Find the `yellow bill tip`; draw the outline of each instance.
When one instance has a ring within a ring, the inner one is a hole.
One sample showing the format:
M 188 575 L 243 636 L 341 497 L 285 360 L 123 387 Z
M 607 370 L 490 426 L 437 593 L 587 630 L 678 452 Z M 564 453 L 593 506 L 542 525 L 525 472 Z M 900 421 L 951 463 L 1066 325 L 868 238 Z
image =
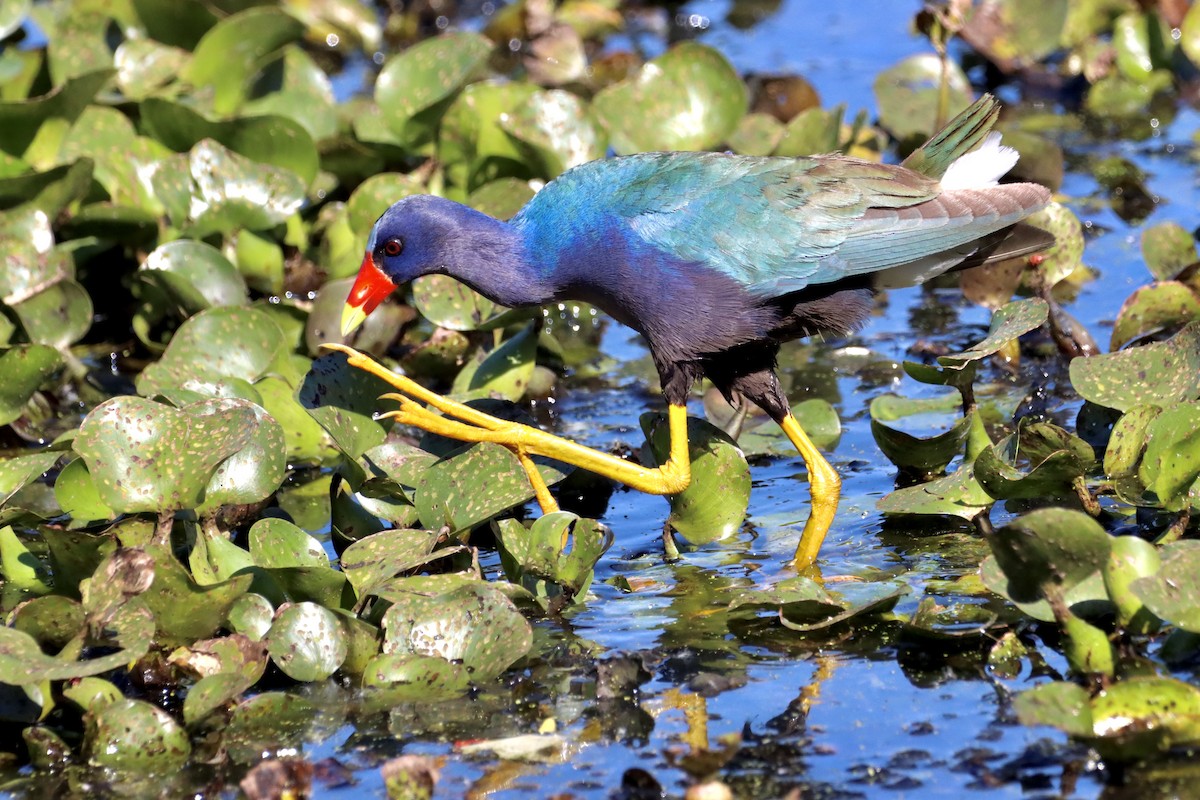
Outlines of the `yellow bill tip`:
M 343 307 L 341 322 L 341 336 L 344 338 L 353 332 L 363 323 L 367 316 L 366 311 L 360 306 L 355 306 L 348 303 Z

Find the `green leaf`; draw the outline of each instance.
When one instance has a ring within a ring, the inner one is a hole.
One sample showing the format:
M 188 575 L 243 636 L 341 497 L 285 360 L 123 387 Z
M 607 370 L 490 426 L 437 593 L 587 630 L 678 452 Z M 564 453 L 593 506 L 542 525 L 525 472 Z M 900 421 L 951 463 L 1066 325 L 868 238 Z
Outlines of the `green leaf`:
M 1193 322 L 1167 341 L 1154 343 L 1114 353 L 1074 359 L 1070 364 L 1070 379 L 1076 391 L 1086 399 L 1096 404 L 1124 411 L 1141 404 L 1169 405 L 1179 402 L 1189 402 L 1200 398 L 1200 322 Z
M 94 176 L 108 194 L 113 203 L 146 211 L 155 216 L 162 215 L 162 205 L 154 195 L 150 176 L 159 160 L 170 155 L 170 151 L 154 139 L 138 136 L 132 122 L 123 114 L 115 109 L 90 105 L 80 116 L 64 140 L 62 147 L 62 158 L 90 158 L 95 164 Z
M 523 586 L 539 598 L 553 597 L 565 589 L 576 602 L 582 601 L 592 580 L 594 566 L 611 545 L 614 538 L 612 531 L 595 520 L 585 519 L 569 512 L 558 511 L 539 517 L 528 529 L 517 520 L 507 519 L 494 523 L 501 547 L 501 560 L 508 580 Z
M 441 275 L 428 275 L 416 279 L 412 284 L 413 304 L 426 319 L 440 327 L 458 331 L 476 330 L 494 320 L 508 310 L 452 278 Z
M 491 43 L 480 35 L 464 32 L 455 32 L 428 39 L 401 52 L 387 61 L 380 73 L 375 85 L 375 100 L 397 144 L 411 149 L 432 140 L 434 125 L 449 98 L 481 72 L 492 49 Z
M 607 136 L 584 101 L 574 94 L 559 90 L 535 93 L 512 112 L 500 119 L 501 127 L 511 135 L 527 144 L 533 149 L 541 163 L 541 174 L 552 179 L 570 168 L 605 156 Z
M 20 489 L 36 480 L 57 462 L 62 453 L 55 452 L 38 452 L 11 458 L 0 459 L 0 506 L 8 502 Z
M 203 242 L 186 239 L 179 239 L 160 246 L 151 253 L 139 267 L 139 277 L 154 284 L 177 303 L 186 317 L 212 307 L 246 305 L 248 292 L 246 284 L 236 267 L 215 248 Z
M 90 329 L 94 311 L 91 297 L 85 288 L 73 280 L 62 280 L 12 306 L 30 341 L 64 350 L 84 336 Z
M 954 115 L 968 107 L 974 98 L 969 82 L 957 62 L 951 61 L 944 64 L 933 52 L 909 57 L 877 75 L 873 87 L 879 109 L 880 124 L 900 140 L 906 140 L 927 137 Z M 937 119 L 940 87 L 943 80 L 948 82 L 948 102 L 945 119 Z
M 1132 341 L 1148 334 L 1179 327 L 1194 321 L 1200 321 L 1200 297 L 1186 284 L 1174 281 L 1163 281 L 1139 288 L 1125 300 L 1119 312 L 1111 334 L 1110 350 L 1116 351 Z
M 190 642 L 211 636 L 224 624 L 235 601 L 246 593 L 252 581 L 252 575 L 238 575 L 225 582 L 203 586 L 198 584 L 165 546 L 146 546 L 145 551 L 153 560 L 154 582 L 140 597 L 153 612 L 160 642 L 166 644 Z
M 230 115 L 244 102 L 251 80 L 266 61 L 286 45 L 300 39 L 304 32 L 303 24 L 281 9 L 270 7 L 249 8 L 223 19 L 205 33 L 195 47 L 192 59 L 185 67 L 180 77 L 194 86 L 212 90 L 212 106 L 218 115 Z
M 1194 578 L 1200 565 L 1200 542 L 1193 540 L 1185 540 L 1171 543 L 1163 547 L 1161 553 L 1161 566 L 1155 573 L 1135 579 L 1129 586 L 1130 591 L 1156 616 L 1188 631 L 1200 633 L 1200 590 Z
M 152 38 L 125 39 L 117 48 L 113 56 L 113 61 L 117 71 L 116 80 L 122 94 L 133 100 L 142 100 L 172 81 L 180 74 L 191 55 L 185 50 L 165 44 Z
M 1189 490 L 1200 475 L 1200 406 L 1189 403 L 1166 409 L 1149 423 L 1146 429 L 1146 447 L 1138 471 L 1138 477 L 1142 484 L 1155 495 L 1163 508 L 1177 512 L 1195 504 L 1195 498 L 1189 495 Z
M 747 91 L 737 72 L 717 50 L 694 42 L 683 42 L 644 66 L 637 74 L 598 93 L 593 102 L 595 113 L 609 130 L 612 147 L 620 154 L 665 150 L 702 150 L 715 148 L 730 138 L 747 109 Z M 647 119 L 656 120 L 654 125 L 644 124 Z
M 46 570 L 42 564 L 16 535 L 11 526 L 6 525 L 0 528 L 0 571 L 6 583 L 24 592 L 35 594 L 47 594 L 52 588 L 46 581 Z
M 974 474 L 973 465 L 968 464 L 961 467 L 953 474 L 925 483 L 896 490 L 879 500 L 875 506 L 882 512 L 893 514 L 933 515 L 956 516 L 970 521 L 991 506 L 994 500 L 982 487 Z
M 879 448 L 891 462 L 902 468 L 929 475 L 941 473 L 954 458 L 962 454 L 964 445 L 973 423 L 973 415 L 958 418 L 950 428 L 931 437 L 917 437 L 883 424 L 872 413 L 871 431 Z
M 1032 602 L 1047 596 L 1048 591 L 1068 591 L 1106 566 L 1111 550 L 1111 538 L 1095 520 L 1081 512 L 1063 508 L 1045 508 L 1028 513 L 999 529 L 989 540 L 998 563 L 1008 580 L 1007 596 L 1019 602 Z
M 1169 281 L 1177 278 L 1182 271 L 1193 264 L 1198 260 L 1195 240 L 1191 233 L 1176 222 L 1165 222 L 1143 228 L 1141 236 L 1141 252 L 1151 274 L 1159 281 Z
M 265 639 L 272 661 L 287 675 L 297 681 L 309 682 L 325 680 L 340 667 L 348 654 L 348 642 L 338 618 L 328 609 L 314 603 L 304 602 L 288 606 L 279 612 Z
M 744 522 L 749 500 L 751 483 L 749 467 L 741 450 L 727 434 L 703 420 L 689 417 L 687 421 L 689 456 L 692 471 L 691 482 L 684 491 L 669 498 L 671 513 L 667 523 L 693 544 L 704 544 L 725 539 L 736 533 Z M 670 449 L 670 437 L 665 415 L 648 413 L 641 416 L 640 423 L 657 464 L 665 463 Z
M 8 424 L 18 419 L 24 414 L 27 403 L 44 383 L 62 367 L 62 358 L 54 347 L 37 344 L 14 346 L 0 351 L 0 374 L 4 375 L 4 379 L 0 384 L 0 426 Z
M 459 548 L 442 549 L 434 553 L 434 548 L 439 538 L 436 532 L 417 530 L 386 530 L 365 537 L 354 542 L 341 554 L 340 565 L 353 587 L 358 598 L 363 598 L 371 594 L 373 589 L 388 580 L 453 552 Z
M 120 699 L 87 715 L 83 749 L 91 765 L 115 771 L 119 774 L 139 773 L 171 774 L 184 766 L 190 757 L 191 747 L 187 733 L 171 715 L 154 705 L 140 700 Z
M 254 523 L 249 532 L 249 551 L 255 565 L 266 568 L 312 566 L 329 566 L 329 559 L 323 547 L 319 541 L 295 525 L 282 519 L 272 518 L 263 518 Z
M 1049 307 L 1045 301 L 1039 298 L 1029 298 L 1008 303 L 994 312 L 987 337 L 982 341 L 963 352 L 939 357 L 938 361 L 940 365 L 953 368 L 963 368 L 967 363 L 981 360 L 995 354 L 1009 342 L 1043 324 L 1048 317 Z
M 112 76 L 112 70 L 99 70 L 70 79 L 40 97 L 18 102 L 0 102 L 0 151 L 21 157 L 34 164 L 48 166 L 52 155 L 56 155 L 63 136 L 69 126 L 91 102 L 97 93 Z
M 220 463 L 205 488 L 203 503 L 196 508 L 199 513 L 212 513 L 224 505 L 247 505 L 266 500 L 279 488 L 287 473 L 286 454 L 282 427 L 262 407 L 244 400 L 225 398 L 215 398 L 186 406 L 188 413 L 217 415 L 247 411 L 252 415 L 251 432 L 244 446 Z
M 382 443 L 385 436 L 385 428 L 374 419 L 378 396 L 390 391 L 392 387 L 364 371 L 352 368 L 347 363 L 347 357 L 341 353 L 331 353 L 314 360 L 310 371 L 298 391 L 298 401 L 329 434 L 342 452 L 352 459 L 356 459 L 368 450 Z
M 462 369 L 452 385 L 451 392 L 456 399 L 462 400 L 487 397 L 504 399 L 515 402 L 523 396 L 533 374 L 538 340 L 539 321 L 523 330 L 486 354 L 481 353 L 479 360 L 469 363 Z
M 105 401 L 86 417 L 73 445 L 83 458 L 105 504 L 121 513 L 144 511 L 161 512 L 194 507 L 202 501 L 205 489 L 220 463 L 246 446 L 251 439 L 256 426 L 254 413 L 247 407 L 227 408 L 211 414 L 206 408 L 178 410 L 138 397 L 122 396 Z

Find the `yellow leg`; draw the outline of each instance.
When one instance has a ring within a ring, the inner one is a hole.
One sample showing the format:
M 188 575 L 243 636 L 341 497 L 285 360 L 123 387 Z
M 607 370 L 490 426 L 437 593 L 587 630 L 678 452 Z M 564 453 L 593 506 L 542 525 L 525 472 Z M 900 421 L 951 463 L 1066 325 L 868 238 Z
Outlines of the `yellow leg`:
M 363 354 L 343 345 L 328 344 L 323 346 L 349 355 L 348 364 L 373 374 L 399 390 L 402 394 L 385 396 L 400 403 L 400 408 L 388 414 L 404 424 L 410 424 L 432 433 L 467 442 L 494 442 L 510 448 L 526 463 L 528 457 L 538 455 L 555 459 L 613 479 L 639 491 L 661 495 L 680 493 L 690 483 L 691 469 L 688 447 L 686 410 L 684 406 L 669 406 L 670 454 L 666 463 L 657 468 L 647 468 L 578 444 L 530 426 L 498 419 L 465 405 L 438 395 L 404 376 L 393 373 Z M 438 416 L 414 403 L 414 398 L 442 412 L 446 416 Z
M 811 499 L 811 513 L 802 533 L 795 555 L 793 564 L 796 569 L 805 569 L 816 561 L 821 546 L 833 522 L 839 502 L 841 483 L 840 477 L 811 441 L 794 416 L 789 413 L 780 424 L 783 430 L 804 459 L 809 475 Z

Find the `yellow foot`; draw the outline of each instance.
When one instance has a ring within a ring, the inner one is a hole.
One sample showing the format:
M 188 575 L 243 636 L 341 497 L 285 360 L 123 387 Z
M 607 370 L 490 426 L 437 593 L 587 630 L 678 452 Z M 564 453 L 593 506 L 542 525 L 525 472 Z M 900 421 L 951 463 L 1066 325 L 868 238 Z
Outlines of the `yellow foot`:
M 806 569 L 816 561 L 819 551 L 834 520 L 840 498 L 841 480 L 837 473 L 811 441 L 795 418 L 790 413 L 781 421 L 781 427 L 802 456 L 808 469 L 811 495 L 811 514 L 802 532 L 793 561 L 794 567 L 798 570 Z
M 340 344 L 325 344 L 325 348 L 346 354 L 350 365 L 376 376 L 398 390 L 400 394 L 384 396 L 400 403 L 400 408 L 389 413 L 399 421 L 433 433 L 468 442 L 494 442 L 509 448 L 517 455 L 533 481 L 531 470 L 536 471 L 529 457 L 544 456 L 605 476 L 643 492 L 662 495 L 679 493 L 690 483 L 690 463 L 688 452 L 685 406 L 669 406 L 671 443 L 669 461 L 657 468 L 647 468 L 578 444 L 530 426 L 499 419 L 430 391 L 408 378 L 388 370 L 366 355 Z M 539 490 L 538 484 L 544 485 L 539 476 L 534 484 L 540 503 L 545 499 L 552 503 L 548 493 Z M 414 399 L 441 412 L 442 417 L 417 404 Z

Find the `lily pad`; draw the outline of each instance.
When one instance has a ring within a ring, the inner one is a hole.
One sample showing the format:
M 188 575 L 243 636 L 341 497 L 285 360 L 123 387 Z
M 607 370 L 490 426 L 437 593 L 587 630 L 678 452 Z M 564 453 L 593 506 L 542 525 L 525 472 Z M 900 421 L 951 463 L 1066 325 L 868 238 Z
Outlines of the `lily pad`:
M 1072 360 L 1070 366 L 1071 382 L 1078 393 L 1092 403 L 1124 411 L 1141 404 L 1169 405 L 1179 402 L 1189 402 L 1200 398 L 1200 322 L 1193 322 L 1170 339 L 1113 353 Z
M 598 93 L 593 102 L 594 111 L 610 133 L 612 147 L 620 154 L 656 151 L 713 149 L 730 138 L 747 109 L 747 91 L 737 72 L 718 51 L 695 42 L 684 42 L 643 66 L 637 74 Z M 646 119 L 655 119 L 655 125 L 645 125 Z

